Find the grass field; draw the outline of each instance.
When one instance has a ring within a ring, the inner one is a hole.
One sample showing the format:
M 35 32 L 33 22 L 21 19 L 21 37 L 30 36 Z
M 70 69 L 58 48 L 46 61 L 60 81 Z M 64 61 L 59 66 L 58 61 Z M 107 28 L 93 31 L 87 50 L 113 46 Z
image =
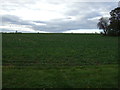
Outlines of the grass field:
M 104 36 L 96 34 L 56 34 L 58 33 L 50 34 L 32 34 L 28 33 L 30 34 L 2 34 L 2 45 L 3 52 L 2 50 L 3 76 L 3 88 L 117 88 L 118 86 L 118 37 L 112 37 Z

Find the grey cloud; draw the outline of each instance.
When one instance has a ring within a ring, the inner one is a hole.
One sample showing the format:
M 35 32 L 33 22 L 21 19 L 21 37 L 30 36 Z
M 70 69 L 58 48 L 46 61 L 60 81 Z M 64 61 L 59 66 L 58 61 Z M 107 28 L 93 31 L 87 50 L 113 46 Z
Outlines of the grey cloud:
M 0 17 L 2 17 L 2 21 L 3 25 L 7 23 L 21 25 L 33 25 L 33 24 L 27 21 L 23 20 L 18 17 L 14 15 L 5 15 L 1 16 Z
M 46 23 L 48 22 L 42 21 L 34 21 L 32 22 L 39 23 Z
M 70 21 L 63 22 L 63 20 L 56 20 L 55 22 L 55 20 L 51 22 L 49 22 L 48 21 L 47 26 L 33 26 L 34 29 L 38 30 L 42 30 L 48 32 L 61 32 L 69 30 L 83 29 L 86 29 L 96 27 L 96 23 L 94 22 L 85 20 L 85 18 L 82 19 L 84 20 Z M 90 23 L 92 24 L 89 24 Z
M 9 15 L 1 15 L 0 17 L 2 17 L 2 22 L 4 26 L 5 23 L 18 24 L 19 24 L 19 20 L 20 20 L 17 16 Z
M 40 29 L 40 26 L 38 26 L 33 23 L 31 23 L 35 21 L 30 21 L 32 22 L 23 20 L 22 19 L 16 16 L 12 15 L 0 15 L 0 18 L 2 18 L 2 26 L 6 26 L 11 24 L 20 25 L 25 25 L 27 27 L 31 26 L 31 28 L 35 27 L 39 27 Z M 9 29 L 6 29 L 2 28 L 2 31 L 15 31 L 10 29 L 12 28 Z M 36 20 L 36 22 L 37 22 L 37 21 Z M 39 20 L 39 22 L 40 22 L 40 21 Z
M 69 7 L 69 10 L 64 14 L 69 15 L 70 15 L 74 16 L 84 14 L 84 15 L 87 14 L 96 12 L 100 13 L 101 11 L 100 10 L 104 11 L 107 10 L 108 12 L 117 6 L 115 2 L 105 2 L 107 3 L 103 2 L 78 2 L 80 3 L 76 2 L 78 3 L 73 3 L 67 7 Z

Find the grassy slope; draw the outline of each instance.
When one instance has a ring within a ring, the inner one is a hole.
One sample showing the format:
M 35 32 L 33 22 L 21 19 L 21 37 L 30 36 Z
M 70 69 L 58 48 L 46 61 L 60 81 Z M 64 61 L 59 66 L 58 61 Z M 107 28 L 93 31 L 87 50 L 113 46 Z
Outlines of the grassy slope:
M 100 35 L 76 34 L 3 34 L 3 87 L 89 87 L 117 87 L 117 52 L 118 46 L 117 37 L 105 37 Z

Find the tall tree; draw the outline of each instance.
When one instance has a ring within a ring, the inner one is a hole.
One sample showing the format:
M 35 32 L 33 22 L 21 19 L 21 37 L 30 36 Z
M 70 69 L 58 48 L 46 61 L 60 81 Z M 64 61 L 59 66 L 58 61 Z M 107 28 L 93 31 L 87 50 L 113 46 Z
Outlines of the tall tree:
M 110 15 L 111 15 L 110 20 L 110 24 L 109 29 L 110 33 L 112 31 L 114 35 L 120 35 L 120 7 L 118 7 L 113 10 L 111 10 Z

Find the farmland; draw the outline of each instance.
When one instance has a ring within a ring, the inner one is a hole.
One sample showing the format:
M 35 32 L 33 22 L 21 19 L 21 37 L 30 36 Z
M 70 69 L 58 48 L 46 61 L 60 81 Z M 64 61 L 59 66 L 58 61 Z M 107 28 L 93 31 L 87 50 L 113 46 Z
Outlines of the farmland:
M 73 34 L 53 33 L 49 33 L 43 34 L 39 33 L 35 34 L 31 33 L 21 34 L 23 33 L 20 33 L 16 34 L 2 34 L 2 52 L 3 84 L 3 88 L 109 88 L 107 87 L 113 88 L 117 88 L 118 86 L 118 37 L 104 36 L 97 34 Z

